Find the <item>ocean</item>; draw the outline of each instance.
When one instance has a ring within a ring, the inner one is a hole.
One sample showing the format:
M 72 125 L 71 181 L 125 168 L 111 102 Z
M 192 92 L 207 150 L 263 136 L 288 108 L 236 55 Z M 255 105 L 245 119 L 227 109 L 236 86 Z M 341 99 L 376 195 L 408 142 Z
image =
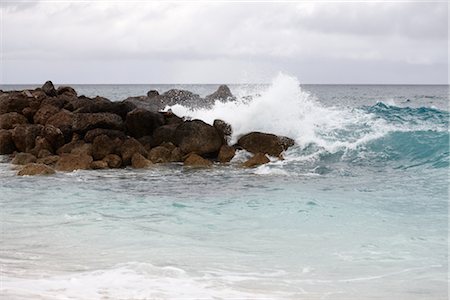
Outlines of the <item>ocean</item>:
M 273 159 L 269 164 L 252 169 L 242 169 L 236 165 L 250 155 L 240 150 L 230 165 L 216 165 L 207 169 L 190 169 L 178 164 L 159 165 L 145 170 L 128 169 L 72 172 L 43 177 L 18 177 L 5 157 L 1 157 L 0 172 L 1 233 L 0 246 L 0 294 L 2 299 L 353 299 L 448 299 L 449 86 L 359 85 L 303 85 L 292 77 L 280 75 L 269 84 L 255 85 L 229 85 L 238 99 L 234 102 L 218 102 L 211 108 L 198 109 L 176 105 L 171 108 L 174 113 L 211 122 L 217 117 L 229 122 L 234 130 L 232 142 L 241 134 L 254 130 L 289 136 L 297 141 L 284 155 L 284 160 Z M 152 88 L 163 92 L 171 88 L 184 88 L 204 96 L 214 91 L 219 85 L 149 85 L 73 85 L 79 95 L 93 96 L 100 95 L 113 100 L 144 94 Z M 23 89 L 29 86 L 4 86 L 0 89 Z

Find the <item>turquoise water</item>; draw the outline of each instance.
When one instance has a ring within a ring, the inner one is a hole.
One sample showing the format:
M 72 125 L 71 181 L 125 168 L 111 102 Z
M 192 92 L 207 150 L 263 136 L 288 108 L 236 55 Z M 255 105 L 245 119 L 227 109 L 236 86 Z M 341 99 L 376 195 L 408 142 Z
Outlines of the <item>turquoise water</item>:
M 197 111 L 182 107 L 173 107 L 173 111 L 211 119 L 220 114 L 233 125 L 237 133 L 258 128 L 294 137 L 298 145 L 285 153 L 285 161 L 275 161 L 255 169 L 242 169 L 235 166 L 249 154 L 240 151 L 230 166 L 216 165 L 210 169 L 189 169 L 177 164 L 159 166 L 146 170 L 113 170 L 61 173 L 48 177 L 17 177 L 4 157 L 0 165 L 1 233 L 1 295 L 6 299 L 230 299 L 448 299 L 448 190 L 449 138 L 446 87 L 414 87 L 414 105 L 408 105 L 402 92 L 411 90 L 401 86 L 389 88 L 390 99 L 381 93 L 384 89 L 371 87 L 354 94 L 352 86 L 335 88 L 315 86 L 307 93 L 291 78 L 279 78 L 271 85 L 260 88 L 261 96 L 250 103 L 219 104 L 208 110 Z M 332 99 L 332 94 L 348 95 L 336 106 L 324 99 Z

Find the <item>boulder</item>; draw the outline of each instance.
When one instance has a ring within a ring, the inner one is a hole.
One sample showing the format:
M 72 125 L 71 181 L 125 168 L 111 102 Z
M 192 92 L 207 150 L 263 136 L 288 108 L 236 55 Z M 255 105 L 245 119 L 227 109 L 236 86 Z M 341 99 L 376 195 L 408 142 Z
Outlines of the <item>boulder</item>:
M 91 169 L 97 170 L 100 169 L 107 169 L 108 167 L 108 163 L 106 161 L 100 160 L 96 160 L 98 161 L 93 161 L 91 164 Z
M 85 134 L 84 138 L 85 142 L 92 143 L 97 136 L 104 135 L 108 136 L 111 139 L 119 138 L 123 139 L 126 135 L 123 131 L 110 129 L 97 128 L 89 131 Z
M 213 127 L 216 128 L 216 129 L 221 137 L 223 142 L 223 144 L 227 144 L 229 140 L 232 133 L 232 129 L 231 125 L 222 120 L 218 119 L 215 119 L 213 123 Z
M 175 133 L 175 144 L 180 148 L 183 153 L 189 153 L 193 152 L 201 155 L 206 154 L 217 153 L 222 145 L 222 140 L 217 131 L 214 127 L 200 120 L 195 120 L 191 121 L 186 121 L 181 124 L 176 128 Z
M 176 124 L 177 125 L 181 124 L 184 120 L 180 117 L 176 115 L 170 110 L 166 112 L 160 112 L 161 115 L 163 115 L 165 122 L 166 125 L 172 125 Z
M 173 124 L 169 125 L 164 125 L 159 127 L 155 129 L 152 136 L 154 145 L 159 145 L 165 142 L 170 142 L 174 144 L 176 143 L 175 136 L 175 132 L 178 126 L 178 124 Z
M 125 165 L 130 165 L 132 156 L 136 153 L 138 153 L 145 157 L 149 154 L 147 152 L 143 145 L 139 143 L 136 139 L 132 138 L 128 138 L 130 139 L 125 140 L 119 149 L 122 159 L 122 163 Z
M 203 100 L 199 95 L 186 90 L 172 89 L 168 91 L 167 91 L 158 97 L 159 102 L 163 105 L 163 109 L 166 105 L 172 106 L 176 104 L 181 104 L 189 106 L 201 104 Z
M 68 96 L 68 97 L 75 98 L 77 97 L 77 93 L 72 87 L 66 86 L 60 86 L 56 91 L 58 96 L 59 95 Z
M 12 132 L 8 130 L 0 129 L 0 155 L 11 154 L 16 150 L 16 148 L 14 142 L 12 138 Z
M 218 157 L 218 159 L 221 163 L 225 163 L 230 162 L 235 155 L 235 150 L 233 147 L 226 145 L 222 145 L 219 152 Z
M 223 102 L 233 100 L 235 100 L 235 98 L 227 85 L 220 85 L 217 90 L 213 93 L 205 97 L 205 99 L 212 101 L 218 100 Z
M 33 155 L 29 153 L 25 153 L 21 152 L 16 154 L 11 162 L 12 164 L 21 165 L 25 165 L 29 163 L 33 163 L 37 161 L 36 160 L 37 158 Z
M 71 153 L 72 151 L 73 150 L 84 145 L 86 143 L 82 140 L 74 140 L 62 146 L 56 150 L 56 154 L 60 155 L 63 153 Z
M 246 150 L 250 152 L 255 154 L 260 153 L 268 154 L 272 156 L 280 156 L 281 153 L 286 150 L 295 143 L 292 139 L 285 137 L 277 136 L 273 134 L 270 134 L 258 132 L 252 132 L 240 137 L 237 144 Z
M 269 158 L 264 154 L 260 153 L 257 153 L 251 158 L 242 164 L 242 166 L 247 168 L 261 165 L 270 162 Z
M 52 96 L 57 96 L 57 92 L 52 82 L 50 81 L 48 81 L 44 83 L 44 84 L 41 88 L 44 93 L 49 96 L 54 97 Z
M 20 114 L 16 112 L 9 112 L 11 113 L 7 113 L 0 115 L 0 129 L 12 129 L 18 125 L 28 123 L 27 118 L 21 114 Z
M 55 150 L 59 148 L 64 145 L 65 141 L 65 137 L 60 129 L 52 125 L 45 125 L 45 126 L 42 131 L 42 135 L 50 144 L 53 150 Z
M 25 176 L 44 175 L 48 175 L 55 174 L 55 170 L 48 166 L 44 164 L 35 163 L 31 163 L 26 165 L 16 174 L 19 176 Z
M 208 167 L 212 165 L 212 162 L 194 153 L 190 153 L 184 161 L 184 165 L 186 166 L 199 167 Z
M 74 116 L 74 114 L 67 110 L 64 109 L 59 112 L 47 120 L 46 125 L 52 125 L 55 127 L 60 129 L 64 136 L 65 140 L 66 141 L 70 141 L 70 140 L 72 133 L 72 127 Z
M 154 130 L 158 127 L 164 125 L 164 118 L 161 114 L 153 112 L 143 109 L 137 108 L 127 114 L 125 122 L 128 134 L 136 138 L 139 138 L 143 136 L 152 135 Z
M 15 127 L 12 133 L 12 138 L 17 149 L 21 152 L 27 152 L 35 147 L 35 141 L 37 136 L 41 135 L 43 127 L 42 125 L 28 124 L 23 124 Z
M 84 143 L 79 146 L 72 149 L 70 153 L 73 154 L 81 155 L 85 155 L 92 156 L 92 144 L 90 143 Z
M 36 163 L 38 163 L 53 166 L 55 166 L 58 161 L 60 158 L 60 156 L 56 155 L 52 155 L 48 156 L 36 159 Z
M 29 106 L 29 99 L 27 96 L 20 92 L 11 92 L 0 95 L 0 114 L 2 114 L 10 112 L 15 112 L 20 113 L 24 110 L 23 109 Z
M 171 161 L 171 153 L 172 151 L 165 147 L 161 146 L 154 147 L 156 148 L 151 149 L 148 155 L 148 158 L 154 163 L 166 163 Z
M 81 154 L 80 154 L 65 153 L 61 154 L 60 158 L 56 164 L 55 169 L 59 171 L 64 171 L 69 172 L 80 169 L 90 169 L 91 164 L 93 160 L 92 156 Z
M 112 139 L 110 138 L 106 135 L 99 135 L 93 140 L 92 147 L 92 155 L 94 160 L 99 160 L 103 159 L 106 155 L 114 153 L 115 151 L 116 146 Z
M 183 154 L 180 148 L 178 146 L 171 151 L 170 161 L 173 162 L 182 162 L 183 160 Z
M 147 168 L 151 166 L 152 164 L 152 162 L 139 153 L 134 153 L 131 159 L 131 164 L 133 168 Z
M 44 105 L 39 108 L 34 115 L 33 119 L 35 124 L 40 124 L 45 125 L 50 117 L 51 117 L 57 114 L 60 110 L 61 109 L 57 107 L 52 105 Z
M 109 154 L 104 157 L 106 158 L 103 158 L 103 161 L 106 162 L 109 168 L 120 168 L 122 164 L 122 160 L 121 157 L 115 154 Z
M 109 113 L 75 113 L 74 115 L 72 127 L 73 131 L 83 133 L 93 129 L 98 128 L 110 129 L 119 130 L 123 129 L 123 121 L 121 117 L 115 114 Z
M 46 150 L 52 153 L 54 151 L 53 148 L 49 142 L 45 138 L 41 136 L 37 136 L 35 140 L 35 145 L 29 152 L 34 155 L 37 156 L 38 156 L 39 152 L 43 150 Z
M 160 96 L 152 97 L 143 96 L 139 96 L 137 97 L 130 97 L 122 101 L 122 103 L 132 106 L 134 106 L 134 108 L 139 108 L 154 112 L 164 109 L 165 105 L 162 101 Z
M 147 92 L 147 97 L 150 98 L 156 97 L 159 96 L 159 92 L 156 90 L 151 90 Z
M 43 149 L 39 151 L 37 156 L 38 160 L 40 158 L 44 158 L 50 156 L 54 155 L 53 154 L 52 152 L 46 149 Z

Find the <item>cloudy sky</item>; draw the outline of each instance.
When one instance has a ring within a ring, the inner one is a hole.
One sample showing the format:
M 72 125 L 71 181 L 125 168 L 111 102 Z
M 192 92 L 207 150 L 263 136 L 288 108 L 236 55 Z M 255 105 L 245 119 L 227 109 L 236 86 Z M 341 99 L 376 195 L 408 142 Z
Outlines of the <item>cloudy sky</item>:
M 296 76 L 303 83 L 448 83 L 448 5 L 446 1 L 435 2 L 379 1 L 375 2 L 359 1 L 277 1 L 179 1 L 175 2 L 149 1 L 16 1 L 1 0 L 1 49 L 0 83 L 41 83 L 49 79 L 57 83 L 228 83 L 267 82 L 280 71 Z

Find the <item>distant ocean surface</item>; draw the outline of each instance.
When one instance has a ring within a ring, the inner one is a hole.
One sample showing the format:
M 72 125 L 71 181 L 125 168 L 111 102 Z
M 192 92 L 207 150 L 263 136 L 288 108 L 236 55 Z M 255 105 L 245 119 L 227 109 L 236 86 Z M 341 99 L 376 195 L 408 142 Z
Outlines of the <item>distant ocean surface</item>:
M 240 151 L 229 166 L 216 165 L 209 169 L 189 169 L 177 164 L 162 165 L 146 170 L 126 169 L 61 173 L 48 177 L 17 177 L 5 158 L 0 156 L 0 214 L 1 220 L 0 259 L 0 299 L 346 299 L 448 299 L 449 86 L 357 85 L 302 85 L 294 78 L 280 74 L 270 85 L 230 85 L 230 89 L 238 98 L 237 102 L 217 103 L 210 109 L 196 110 L 178 105 L 170 108 L 177 114 L 211 122 L 217 117 L 229 122 L 234 128 L 233 141 L 241 134 L 256 130 L 289 136 L 298 143 L 284 154 L 285 159 L 253 169 L 242 169 L 234 165 L 249 156 Z M 99 95 L 117 101 L 155 89 L 162 92 L 172 88 L 183 88 L 204 96 L 215 91 L 219 85 L 73 85 L 79 95 L 94 96 Z M 36 86 L 1 85 L 2 90 L 31 88 Z

